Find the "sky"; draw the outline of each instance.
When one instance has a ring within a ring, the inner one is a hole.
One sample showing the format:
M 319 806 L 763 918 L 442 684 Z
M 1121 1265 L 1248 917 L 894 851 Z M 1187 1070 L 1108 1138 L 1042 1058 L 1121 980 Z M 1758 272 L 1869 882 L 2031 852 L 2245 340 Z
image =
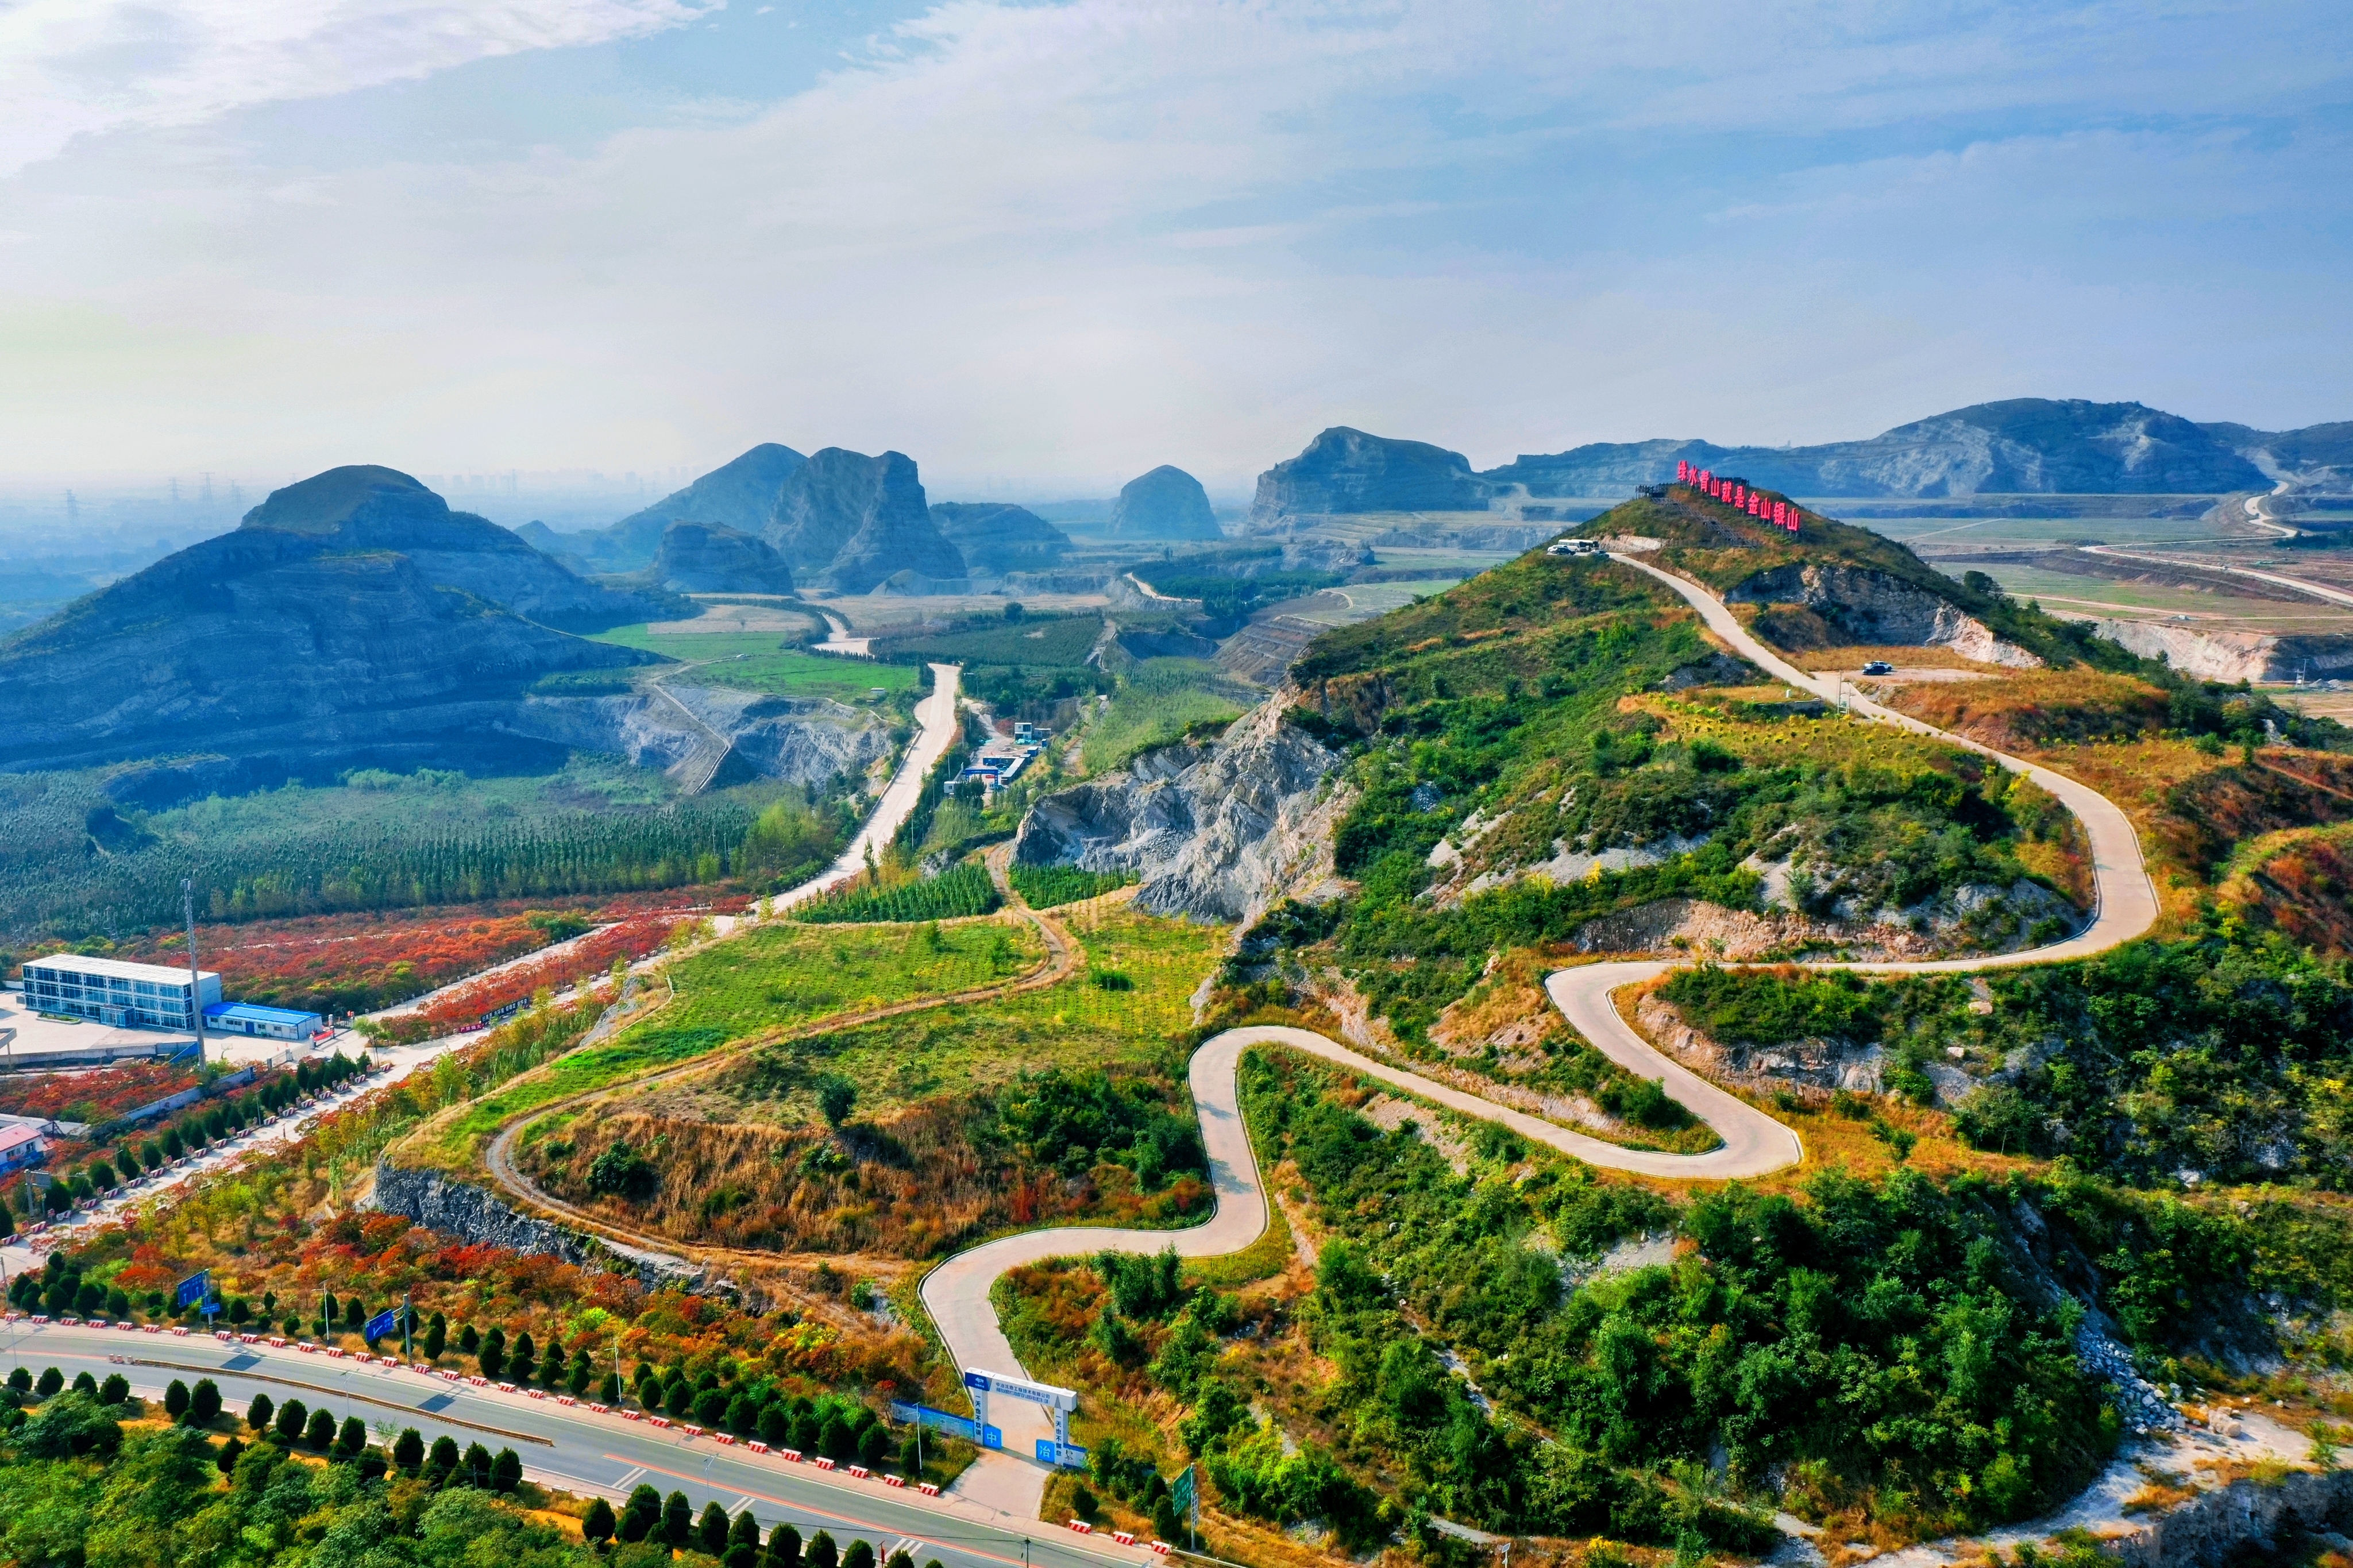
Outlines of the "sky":
M 1229 493 L 1332 424 L 1444 444 L 1483 466 L 1592 441 L 1671 437 L 1755 444 L 1853 438 L 1972 401 L 2030 395 L 2123 400 L 2274 429 L 2353 416 L 2353 69 L 2341 0 L 2177 4 L 1456 0 L 1180 0 L 809 4 L 786 0 L 0 0 L 0 484 L 108 483 L 211 471 L 267 484 L 346 461 L 422 473 L 700 472 L 763 440 L 914 456 L 933 493 L 1097 494 L 1166 461 Z

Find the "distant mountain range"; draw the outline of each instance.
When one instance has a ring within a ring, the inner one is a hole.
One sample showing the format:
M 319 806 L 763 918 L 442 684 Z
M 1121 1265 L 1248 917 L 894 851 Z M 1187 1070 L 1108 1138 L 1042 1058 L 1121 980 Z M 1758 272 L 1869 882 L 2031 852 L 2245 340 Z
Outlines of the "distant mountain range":
M 664 552 L 664 531 L 679 522 L 754 537 L 777 552 L 797 582 L 847 593 L 865 593 L 890 583 L 910 589 L 1056 567 L 1072 541 L 1033 510 L 1004 503 L 929 503 L 913 459 L 894 451 L 874 457 L 829 447 L 808 457 L 772 442 L 754 447 L 662 500 L 599 531 L 561 534 L 534 521 L 514 531 L 531 545 L 586 573 L 631 574 L 648 570 Z M 1115 537 L 1151 540 L 1212 539 L 1221 536 L 1201 485 L 1182 469 L 1164 465 L 1129 483 L 1109 509 L 1109 532 Z
M 1786 447 L 1729 447 L 1694 438 L 1592 444 L 1475 472 L 1461 453 L 1338 426 L 1320 434 L 1299 457 L 1276 465 L 1261 477 L 1251 524 L 1263 530 L 1293 517 L 1397 510 L 1480 510 L 1514 498 L 1622 498 L 1639 486 L 1670 481 L 1682 459 L 1774 489 L 1810 497 L 1947 498 L 1993 494 L 2212 494 L 2268 488 L 2284 479 L 2337 489 L 2353 478 L 2353 421 L 2275 432 L 2227 423 L 2202 425 L 2136 403 L 2018 399 L 1974 405 L 1898 426 L 1867 440 Z

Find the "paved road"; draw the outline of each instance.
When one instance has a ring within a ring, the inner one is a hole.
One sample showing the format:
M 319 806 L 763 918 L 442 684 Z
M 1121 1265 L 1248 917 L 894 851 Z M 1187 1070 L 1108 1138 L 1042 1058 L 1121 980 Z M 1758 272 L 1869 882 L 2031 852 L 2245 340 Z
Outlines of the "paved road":
M 1719 1134 L 1723 1146 L 1701 1155 L 1623 1149 L 1376 1060 L 1310 1031 L 1269 1026 L 1226 1031 L 1202 1045 L 1187 1073 L 1209 1159 L 1217 1206 L 1205 1225 L 1172 1232 L 1103 1227 L 1053 1228 L 999 1238 L 951 1258 L 925 1279 L 920 1294 L 959 1365 L 1017 1373 L 1022 1370 L 997 1321 L 989 1292 L 1003 1272 L 1024 1264 L 1107 1250 L 1150 1253 L 1170 1247 L 1187 1258 L 1223 1255 L 1250 1245 L 1266 1227 L 1267 1202 L 1239 1111 L 1236 1069 L 1242 1053 L 1256 1044 L 1281 1044 L 1387 1082 L 1452 1110 L 1506 1126 L 1522 1136 L 1600 1167 L 1672 1178 L 1722 1180 L 1761 1175 L 1801 1162 L 1804 1148 L 1792 1130 L 1659 1052 L 1630 1026 L 1611 1001 L 1614 992 L 1667 973 L 1665 962 L 1641 961 L 1576 966 L 1549 976 L 1546 990 L 1575 1027 L 1618 1065 L 1654 1080 Z M 2084 823 L 2092 849 L 2098 900 L 2094 921 L 2080 933 L 2046 948 L 1980 958 L 1885 964 L 1827 965 L 1891 973 L 1962 972 L 2087 956 L 2144 934 L 2160 909 L 2128 818 L 2105 798 L 2073 779 L 1857 698 L 1854 712 L 1978 751 L 2059 796 Z M 986 1456 L 959 1484 L 1008 1511 L 1035 1513 L 1047 1472 L 1023 1457 L 1050 1430 L 1041 1408 L 992 1400 L 992 1419 L 1005 1434 L 1006 1452 Z M 1712 632 L 1779 680 L 1835 699 L 1837 679 L 1811 676 L 1757 642 L 1718 599 L 1699 585 L 1619 552 L 1620 563 L 1655 578 L 1693 605 Z
M 1150 1553 L 1020 1518 L 1007 1518 L 965 1500 L 938 1500 L 767 1456 L 575 1406 L 428 1377 L 412 1370 L 217 1340 L 199 1332 L 182 1337 L 17 1321 L 0 1326 L 0 1363 L 38 1370 L 55 1364 L 69 1381 L 78 1371 L 122 1373 L 142 1397 L 160 1399 L 169 1382 L 211 1376 L 223 1391 L 225 1409 L 241 1415 L 256 1392 L 376 1423 L 416 1427 L 426 1436 L 516 1449 L 530 1478 L 558 1489 L 621 1500 L 639 1483 L 687 1493 L 697 1513 L 713 1500 L 733 1513 L 749 1507 L 765 1530 L 791 1521 L 806 1535 L 828 1529 L 845 1548 L 852 1538 L 869 1539 L 882 1558 L 902 1542 L 919 1563 L 934 1555 L 950 1568 L 1034 1564 L 1038 1568 L 1096 1568 L 1145 1562 Z
M 2353 606 L 2353 592 L 2280 574 L 2200 560 L 2185 560 L 2105 546 L 2081 546 L 2086 553 L 2148 563 L 2176 568 L 2237 575 L 2284 587 L 2339 605 Z
M 956 702 L 961 673 L 958 665 L 931 663 L 934 690 L 919 703 L 914 713 L 921 730 L 869 819 L 832 866 L 820 875 L 771 900 L 770 909 L 779 913 L 840 885 L 865 869 L 869 848 L 879 857 L 917 805 L 930 773 L 951 744 L 957 731 Z

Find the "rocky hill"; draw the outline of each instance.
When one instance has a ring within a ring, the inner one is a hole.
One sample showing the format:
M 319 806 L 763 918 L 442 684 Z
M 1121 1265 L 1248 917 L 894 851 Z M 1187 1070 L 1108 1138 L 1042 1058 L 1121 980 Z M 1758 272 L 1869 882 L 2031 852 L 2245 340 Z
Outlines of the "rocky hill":
M 1530 497 L 1608 496 L 1672 479 L 1678 459 L 1746 477 L 1750 483 L 1809 496 L 1955 497 L 1990 493 L 2196 494 L 2270 488 L 2270 473 L 2348 445 L 2325 434 L 2343 426 L 2315 426 L 2311 431 L 2271 433 L 2229 425 L 2202 425 L 2138 404 L 2025 398 L 1972 405 L 1895 427 L 1866 440 L 1790 447 L 1725 447 L 1698 439 L 1593 444 L 1550 455 L 1525 456 L 1482 476 L 1499 489 L 1522 486 Z
M 782 556 L 756 536 L 717 525 L 681 521 L 670 524 L 663 532 L 650 575 L 655 583 L 670 591 L 684 593 L 733 592 L 786 595 L 795 591 L 791 571 Z
M 783 481 L 807 460 L 801 453 L 778 443 L 763 443 L 657 502 L 594 533 L 557 535 L 541 526 L 541 531 L 599 572 L 638 571 L 650 563 L 668 526 L 674 521 L 691 521 L 757 535 L 770 523 Z M 548 550 L 549 544 L 534 535 L 525 535 L 538 547 Z
M 340 468 L 274 493 L 237 531 L 183 550 L 0 645 L 0 727 L 11 767 L 59 768 L 189 753 L 273 758 L 288 773 L 315 775 L 343 766 L 492 762 L 551 750 L 510 730 L 533 685 L 546 676 L 659 662 L 654 656 L 573 637 L 548 620 L 595 627 L 645 617 L 652 602 L 586 584 L 488 521 L 456 512 L 411 478 L 383 468 Z
M 1463 455 L 1425 443 L 1383 437 L 1342 426 L 1323 430 L 1298 457 L 1282 461 L 1260 476 L 1250 521 L 1252 532 L 1280 531 L 1300 518 L 1392 511 L 1484 510 L 1493 487 L 1472 470 Z
M 955 547 L 971 573 L 998 575 L 1012 572 L 1049 570 L 1058 564 L 1071 546 L 1070 537 L 1029 509 L 1008 503 L 935 503 L 929 508 L 931 519 L 942 536 Z
M 617 589 L 585 578 L 537 551 L 514 533 L 474 514 L 452 511 L 441 498 L 410 477 L 385 468 L 362 465 L 334 468 L 275 492 L 244 517 L 239 532 L 269 532 L 332 540 L 339 552 L 390 550 L 408 558 L 429 583 L 460 589 L 543 625 L 575 632 L 591 632 L 659 616 L 681 606 L 666 596 Z
M 914 461 L 895 450 L 874 457 L 828 447 L 786 478 L 764 535 L 801 578 L 844 593 L 865 594 L 902 573 L 912 588 L 962 581 L 967 574 L 964 558 L 934 524 Z
M 1162 465 L 1124 485 L 1111 512 L 1109 533 L 1115 538 L 1165 540 L 1218 539 L 1222 535 L 1202 485 L 1190 474 L 1171 465 Z

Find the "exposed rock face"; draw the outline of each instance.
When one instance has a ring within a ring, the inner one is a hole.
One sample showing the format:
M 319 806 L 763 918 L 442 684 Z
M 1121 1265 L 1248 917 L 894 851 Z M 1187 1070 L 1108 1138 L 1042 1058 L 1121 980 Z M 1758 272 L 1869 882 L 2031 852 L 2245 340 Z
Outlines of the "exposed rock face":
M 1790 448 L 1725 447 L 1696 439 L 1588 445 L 1549 456 L 1525 456 L 1483 476 L 1498 485 L 1522 485 L 1534 496 L 1611 496 L 1673 479 L 1677 459 L 1743 476 L 1753 485 L 1799 495 L 1936 497 L 2029 492 L 2154 494 L 2202 493 L 2268 488 L 2263 464 L 2284 471 L 2299 462 L 2335 458 L 2345 444 L 2328 426 L 2300 432 L 2267 433 L 2232 426 L 2202 426 L 2136 403 L 2106 404 L 2029 398 L 1973 405 L 1900 426 L 1866 440 Z
M 1035 513 L 1018 505 L 951 502 L 933 504 L 928 510 L 934 523 L 972 572 L 998 575 L 1012 572 L 1052 570 L 1071 546 L 1069 536 Z
M 759 776 L 800 784 L 824 784 L 841 773 L 860 774 L 891 750 L 889 727 L 877 713 L 822 699 L 788 699 L 725 689 L 668 685 L 660 691 L 643 691 L 591 699 L 532 699 L 504 723 L 513 734 L 571 749 L 622 755 L 635 764 L 667 772 L 684 770 L 719 750 L 725 759 L 710 781 L 718 785 Z
M 405 475 L 366 468 L 335 470 L 271 496 L 237 531 L 196 544 L 103 590 L 0 647 L 0 721 L 8 765 L 47 769 L 206 752 L 277 776 L 317 776 L 343 765 L 448 765 L 515 758 L 557 759 L 505 729 L 540 676 L 661 662 L 653 655 L 575 637 L 500 606 L 488 595 L 504 594 L 528 615 L 644 619 L 643 603 L 581 581 L 492 523 L 456 512 Z
M 708 524 L 757 535 L 769 524 L 785 479 L 807 460 L 802 454 L 776 443 L 764 443 L 695 480 L 687 487 L 596 533 L 559 537 L 567 548 L 607 572 L 637 571 L 649 563 L 669 524 L 681 521 Z
M 476 1244 L 496 1247 L 528 1256 L 544 1256 L 598 1271 L 612 1271 L 617 1263 L 649 1286 L 699 1281 L 702 1272 L 682 1259 L 621 1249 L 515 1211 L 486 1189 L 431 1172 L 406 1169 L 379 1161 L 375 1171 L 373 1202 L 376 1208 Z
M 1797 604 L 1819 615 L 1853 645 L 1943 647 L 1972 660 L 2017 668 L 2040 668 L 2042 661 L 2031 652 L 1999 638 L 1989 627 L 1951 603 L 1887 574 L 1857 567 L 1811 563 L 1778 567 L 1747 579 L 1725 595 L 1728 603 Z
M 1215 744 L 1172 746 L 1137 757 L 1126 769 L 1048 795 L 1032 808 L 1016 837 L 1015 858 L 1029 864 L 1074 864 L 1089 869 L 1134 871 L 1144 879 L 1136 902 L 1152 912 L 1219 921 L 1246 921 L 1285 896 L 1314 896 L 1332 877 L 1329 846 L 1346 795 L 1323 786 L 1343 758 L 1284 720 L 1298 693 L 1286 689 L 1235 722 Z
M 1471 469 L 1464 456 L 1425 443 L 1381 437 L 1348 427 L 1332 427 L 1319 434 L 1298 457 L 1278 463 L 1260 477 L 1250 521 L 1253 531 L 1280 531 L 1290 519 L 1306 516 L 1418 510 L 1453 511 L 1484 510 L 1493 487 Z
M 1192 475 L 1173 466 L 1163 465 L 1124 484 L 1112 510 L 1110 532 L 1119 538 L 1181 540 L 1215 539 L 1222 536 L 1204 489 Z
M 2270 682 L 2353 677 L 2353 637 L 2326 636 L 2287 637 L 2256 633 L 2200 631 L 2185 626 L 2134 620 L 2099 619 L 2093 622 L 2097 634 L 2145 658 L 2165 658 L 2175 669 L 2204 680 Z
M 736 592 L 781 595 L 793 593 L 792 573 L 782 556 L 759 538 L 729 528 L 689 521 L 672 522 L 663 532 L 653 573 L 656 581 L 667 589 L 687 593 Z
M 1651 993 L 1636 1004 L 1636 1021 L 1660 1049 L 1698 1070 L 1756 1089 L 1807 1088 L 1880 1093 L 1884 1053 L 1876 1046 L 1860 1047 L 1837 1037 L 1813 1037 L 1761 1047 L 1720 1042 L 1688 1025 L 1676 1007 Z
M 873 457 L 830 447 L 818 451 L 785 480 L 765 534 L 797 574 L 843 593 L 867 593 L 901 572 L 934 583 L 955 582 L 967 574 L 964 558 L 934 525 L 913 460 L 895 451 Z

